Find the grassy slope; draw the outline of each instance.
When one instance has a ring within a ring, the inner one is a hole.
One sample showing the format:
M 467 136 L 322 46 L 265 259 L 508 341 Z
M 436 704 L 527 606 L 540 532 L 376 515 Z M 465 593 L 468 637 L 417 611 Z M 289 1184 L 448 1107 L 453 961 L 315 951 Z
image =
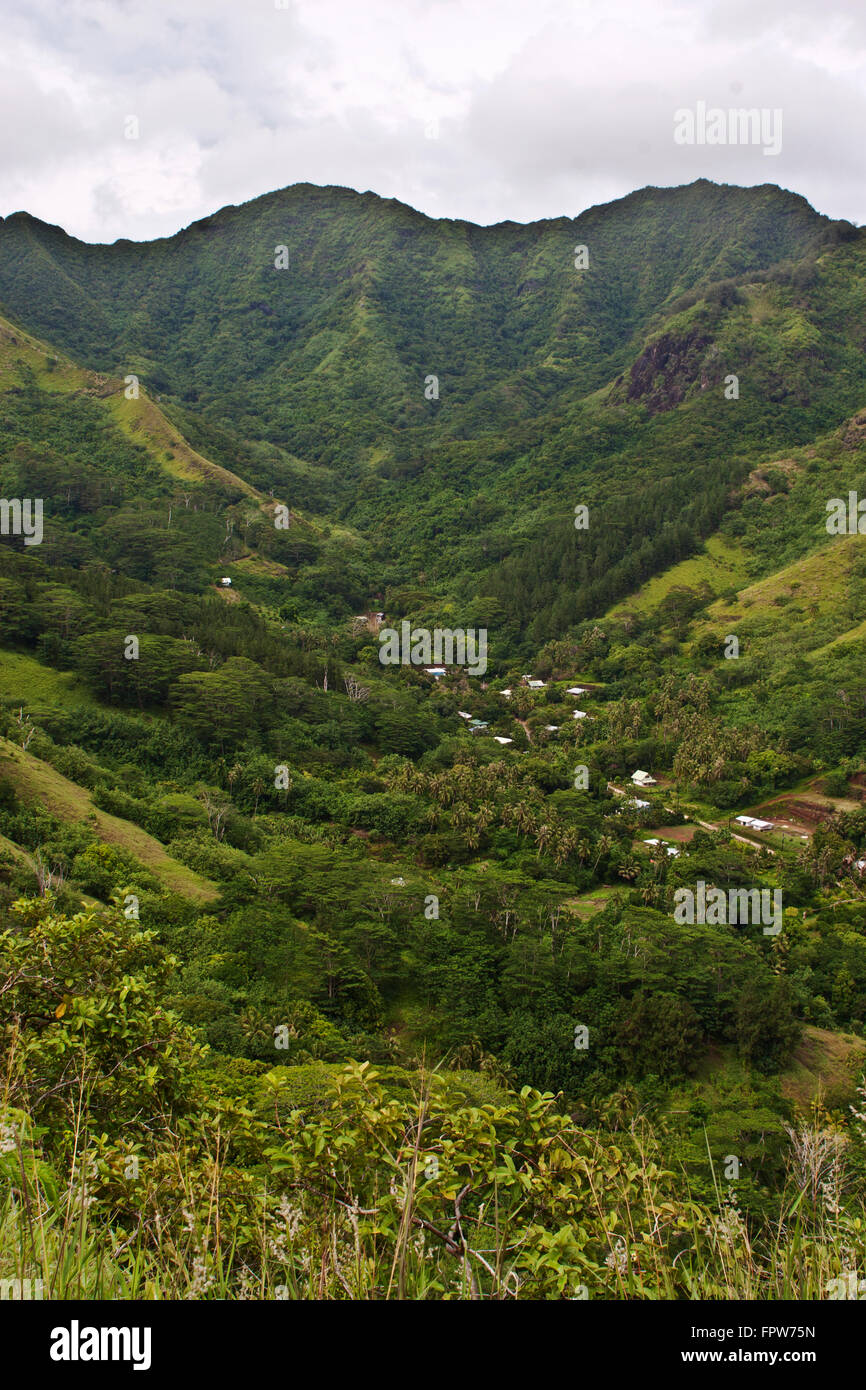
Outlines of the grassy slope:
M 866 1059 L 866 1040 L 849 1033 L 826 1030 L 807 1025 L 788 1066 L 776 1077 L 770 1078 L 780 1095 L 802 1110 L 817 1100 L 832 1110 L 845 1111 L 855 1098 L 855 1086 Z M 733 1044 L 712 1044 L 701 1059 L 694 1078 L 671 1096 L 671 1112 L 681 1114 L 694 1099 L 704 1100 L 712 1112 L 711 1128 L 733 1126 L 745 1123 L 761 1131 L 765 1124 L 769 1132 L 780 1123 L 777 1117 L 749 1097 L 748 1074 Z
M 741 590 L 734 601 L 719 600 L 709 608 L 711 619 L 727 624 L 747 615 L 750 609 L 769 609 L 780 599 L 794 599 L 814 616 L 832 613 L 844 594 L 851 567 L 860 549 L 859 537 L 849 536 L 833 539 L 811 554 Z
M 104 401 L 114 421 L 134 442 L 142 444 L 165 471 L 178 478 L 190 480 L 212 480 L 236 488 L 251 498 L 259 499 L 256 490 L 231 471 L 209 461 L 193 449 L 141 387 L 138 399 L 126 399 L 124 382 L 80 368 L 52 347 L 0 317 L 0 389 L 8 390 L 22 383 L 22 367 L 32 370 L 39 388 L 49 393 L 82 395 Z
M 0 699 L 23 705 L 37 720 L 41 709 L 64 709 L 76 707 L 98 708 L 98 704 L 85 685 L 74 673 L 57 671 L 25 653 L 2 650 L 0 654 Z
M 648 613 L 655 609 L 674 588 L 683 587 L 697 589 L 706 582 L 717 595 L 732 587 L 739 588 L 747 579 L 748 556 L 738 547 L 720 536 L 711 536 L 707 541 L 702 552 L 683 561 L 651 579 L 632 595 L 618 603 L 608 611 L 610 616 L 618 616 L 626 612 Z
M 39 803 L 63 820 L 88 823 L 101 840 L 117 845 L 130 853 L 144 866 L 153 872 L 169 890 L 203 901 L 211 900 L 219 894 L 216 885 L 171 857 L 160 842 L 140 827 L 95 807 L 88 792 L 50 766 L 8 740 L 0 738 L 0 775 L 10 779 L 22 803 Z
M 855 1035 L 807 1026 L 790 1065 L 781 1076 L 782 1093 L 801 1105 L 821 1096 L 831 1106 L 845 1105 L 853 1099 L 854 1079 L 866 1060 L 866 1040 Z

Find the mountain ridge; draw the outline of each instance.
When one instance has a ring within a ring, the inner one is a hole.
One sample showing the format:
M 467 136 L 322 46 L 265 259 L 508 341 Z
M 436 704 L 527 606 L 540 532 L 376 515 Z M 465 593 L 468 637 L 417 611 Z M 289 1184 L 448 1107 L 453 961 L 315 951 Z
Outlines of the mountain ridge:
M 579 222 L 582 218 L 641 199 L 647 195 L 675 195 L 685 189 L 735 190 L 744 193 L 777 192 L 826 222 L 845 221 L 820 212 L 802 194 L 769 181 L 762 184 L 743 185 L 698 178 L 686 184 L 660 185 L 647 184 L 606 202 L 591 204 L 574 215 L 563 213 L 522 222 L 508 218 L 489 223 L 477 223 L 465 218 L 428 214 L 402 199 L 381 194 L 372 189 L 360 190 L 348 185 L 315 183 L 304 181 L 285 185 L 254 196 L 239 203 L 227 203 L 164 236 L 137 241 L 131 238 L 119 237 L 112 242 L 89 241 L 76 236 L 58 223 L 50 223 L 23 208 L 0 216 L 0 223 L 19 220 L 35 223 L 85 246 L 105 248 L 138 246 L 164 243 L 200 227 L 206 227 L 222 216 L 303 191 L 365 200 L 372 199 L 377 204 L 394 208 L 430 223 L 440 223 L 492 231 L 503 228 L 526 229 L 554 224 Z

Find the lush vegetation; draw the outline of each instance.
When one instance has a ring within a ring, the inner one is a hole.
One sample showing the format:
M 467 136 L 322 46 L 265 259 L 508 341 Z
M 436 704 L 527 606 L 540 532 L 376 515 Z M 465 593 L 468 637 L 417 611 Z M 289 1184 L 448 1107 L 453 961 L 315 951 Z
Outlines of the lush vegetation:
M 823 1298 L 866 1277 L 862 1072 L 866 1053 L 866 639 L 861 539 L 826 533 L 826 500 L 866 488 L 863 343 L 864 239 L 775 188 L 739 190 L 700 185 L 645 192 L 571 222 L 483 229 L 431 222 L 401 206 L 336 190 L 294 189 L 230 210 L 152 247 L 85 247 L 23 215 L 0 224 L 0 494 L 45 499 L 43 543 L 0 540 L 0 988 L 3 992 L 0 1278 L 44 1278 L 56 1294 L 123 1297 Z M 379 664 L 378 613 L 387 623 L 488 629 L 486 676 Z M 703 886 L 781 894 L 780 928 L 675 918 L 680 895 Z M 736 823 L 744 812 L 773 820 L 769 834 Z M 578 243 L 589 246 L 589 270 L 571 264 Z M 439 400 L 424 398 L 426 375 L 440 377 Z M 274 269 L 274 246 L 285 243 L 289 270 Z M 656 779 L 635 792 L 636 768 Z

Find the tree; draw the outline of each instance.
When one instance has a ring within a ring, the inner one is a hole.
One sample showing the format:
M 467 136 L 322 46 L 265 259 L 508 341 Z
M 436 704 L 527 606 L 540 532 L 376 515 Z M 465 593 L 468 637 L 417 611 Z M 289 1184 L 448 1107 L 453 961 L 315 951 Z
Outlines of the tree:
M 670 992 L 640 993 L 620 1006 L 616 1027 L 616 1035 L 620 1045 L 622 1063 L 633 1075 L 653 1074 L 662 1077 L 670 1077 L 695 1070 L 702 1040 L 702 1031 L 698 1016 L 689 1002 Z
M 11 1104 L 20 1106 L 42 1123 L 74 1121 L 65 1133 L 75 1134 L 74 1113 L 85 1102 L 93 1129 L 125 1127 L 126 1134 L 148 1140 L 166 1121 L 167 1111 L 196 1109 L 195 1070 L 203 1051 L 192 1034 L 162 1003 L 167 985 L 179 963 L 158 944 L 156 932 L 144 930 L 117 906 L 84 911 L 70 916 L 59 910 L 51 893 L 39 899 L 18 901 L 4 917 L 0 934 L 0 977 L 4 978 L 2 1035 Z
M 737 1002 L 735 1034 L 739 1053 L 760 1071 L 769 1073 L 780 1070 L 788 1060 L 802 1033 L 802 1024 L 794 1017 L 791 988 L 787 978 L 776 977 L 772 981 L 751 979 L 744 983 Z

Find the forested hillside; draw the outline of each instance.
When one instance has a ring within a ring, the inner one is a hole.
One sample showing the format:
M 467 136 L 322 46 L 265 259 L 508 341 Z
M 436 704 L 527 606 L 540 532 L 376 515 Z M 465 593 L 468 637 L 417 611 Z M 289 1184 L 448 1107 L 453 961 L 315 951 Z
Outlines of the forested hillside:
M 433 220 L 374 195 L 300 185 L 221 212 L 162 242 L 87 246 L 21 212 L 0 226 L 0 497 L 42 502 L 40 539 L 4 518 L 0 548 L 0 960 L 4 1086 L 0 1166 L 11 1192 L 0 1227 L 0 1273 L 111 1297 L 840 1298 L 866 1274 L 863 1074 L 866 1049 L 866 565 L 858 526 L 828 530 L 828 501 L 866 495 L 866 235 L 773 186 L 744 189 L 701 183 L 644 191 L 571 220 L 483 227 Z M 487 669 L 427 658 L 384 665 L 381 637 L 405 622 L 413 630 L 485 630 Z M 712 892 L 772 904 L 772 917 L 681 912 Z M 20 1225 L 21 1202 L 39 1207 L 42 1235 Z

